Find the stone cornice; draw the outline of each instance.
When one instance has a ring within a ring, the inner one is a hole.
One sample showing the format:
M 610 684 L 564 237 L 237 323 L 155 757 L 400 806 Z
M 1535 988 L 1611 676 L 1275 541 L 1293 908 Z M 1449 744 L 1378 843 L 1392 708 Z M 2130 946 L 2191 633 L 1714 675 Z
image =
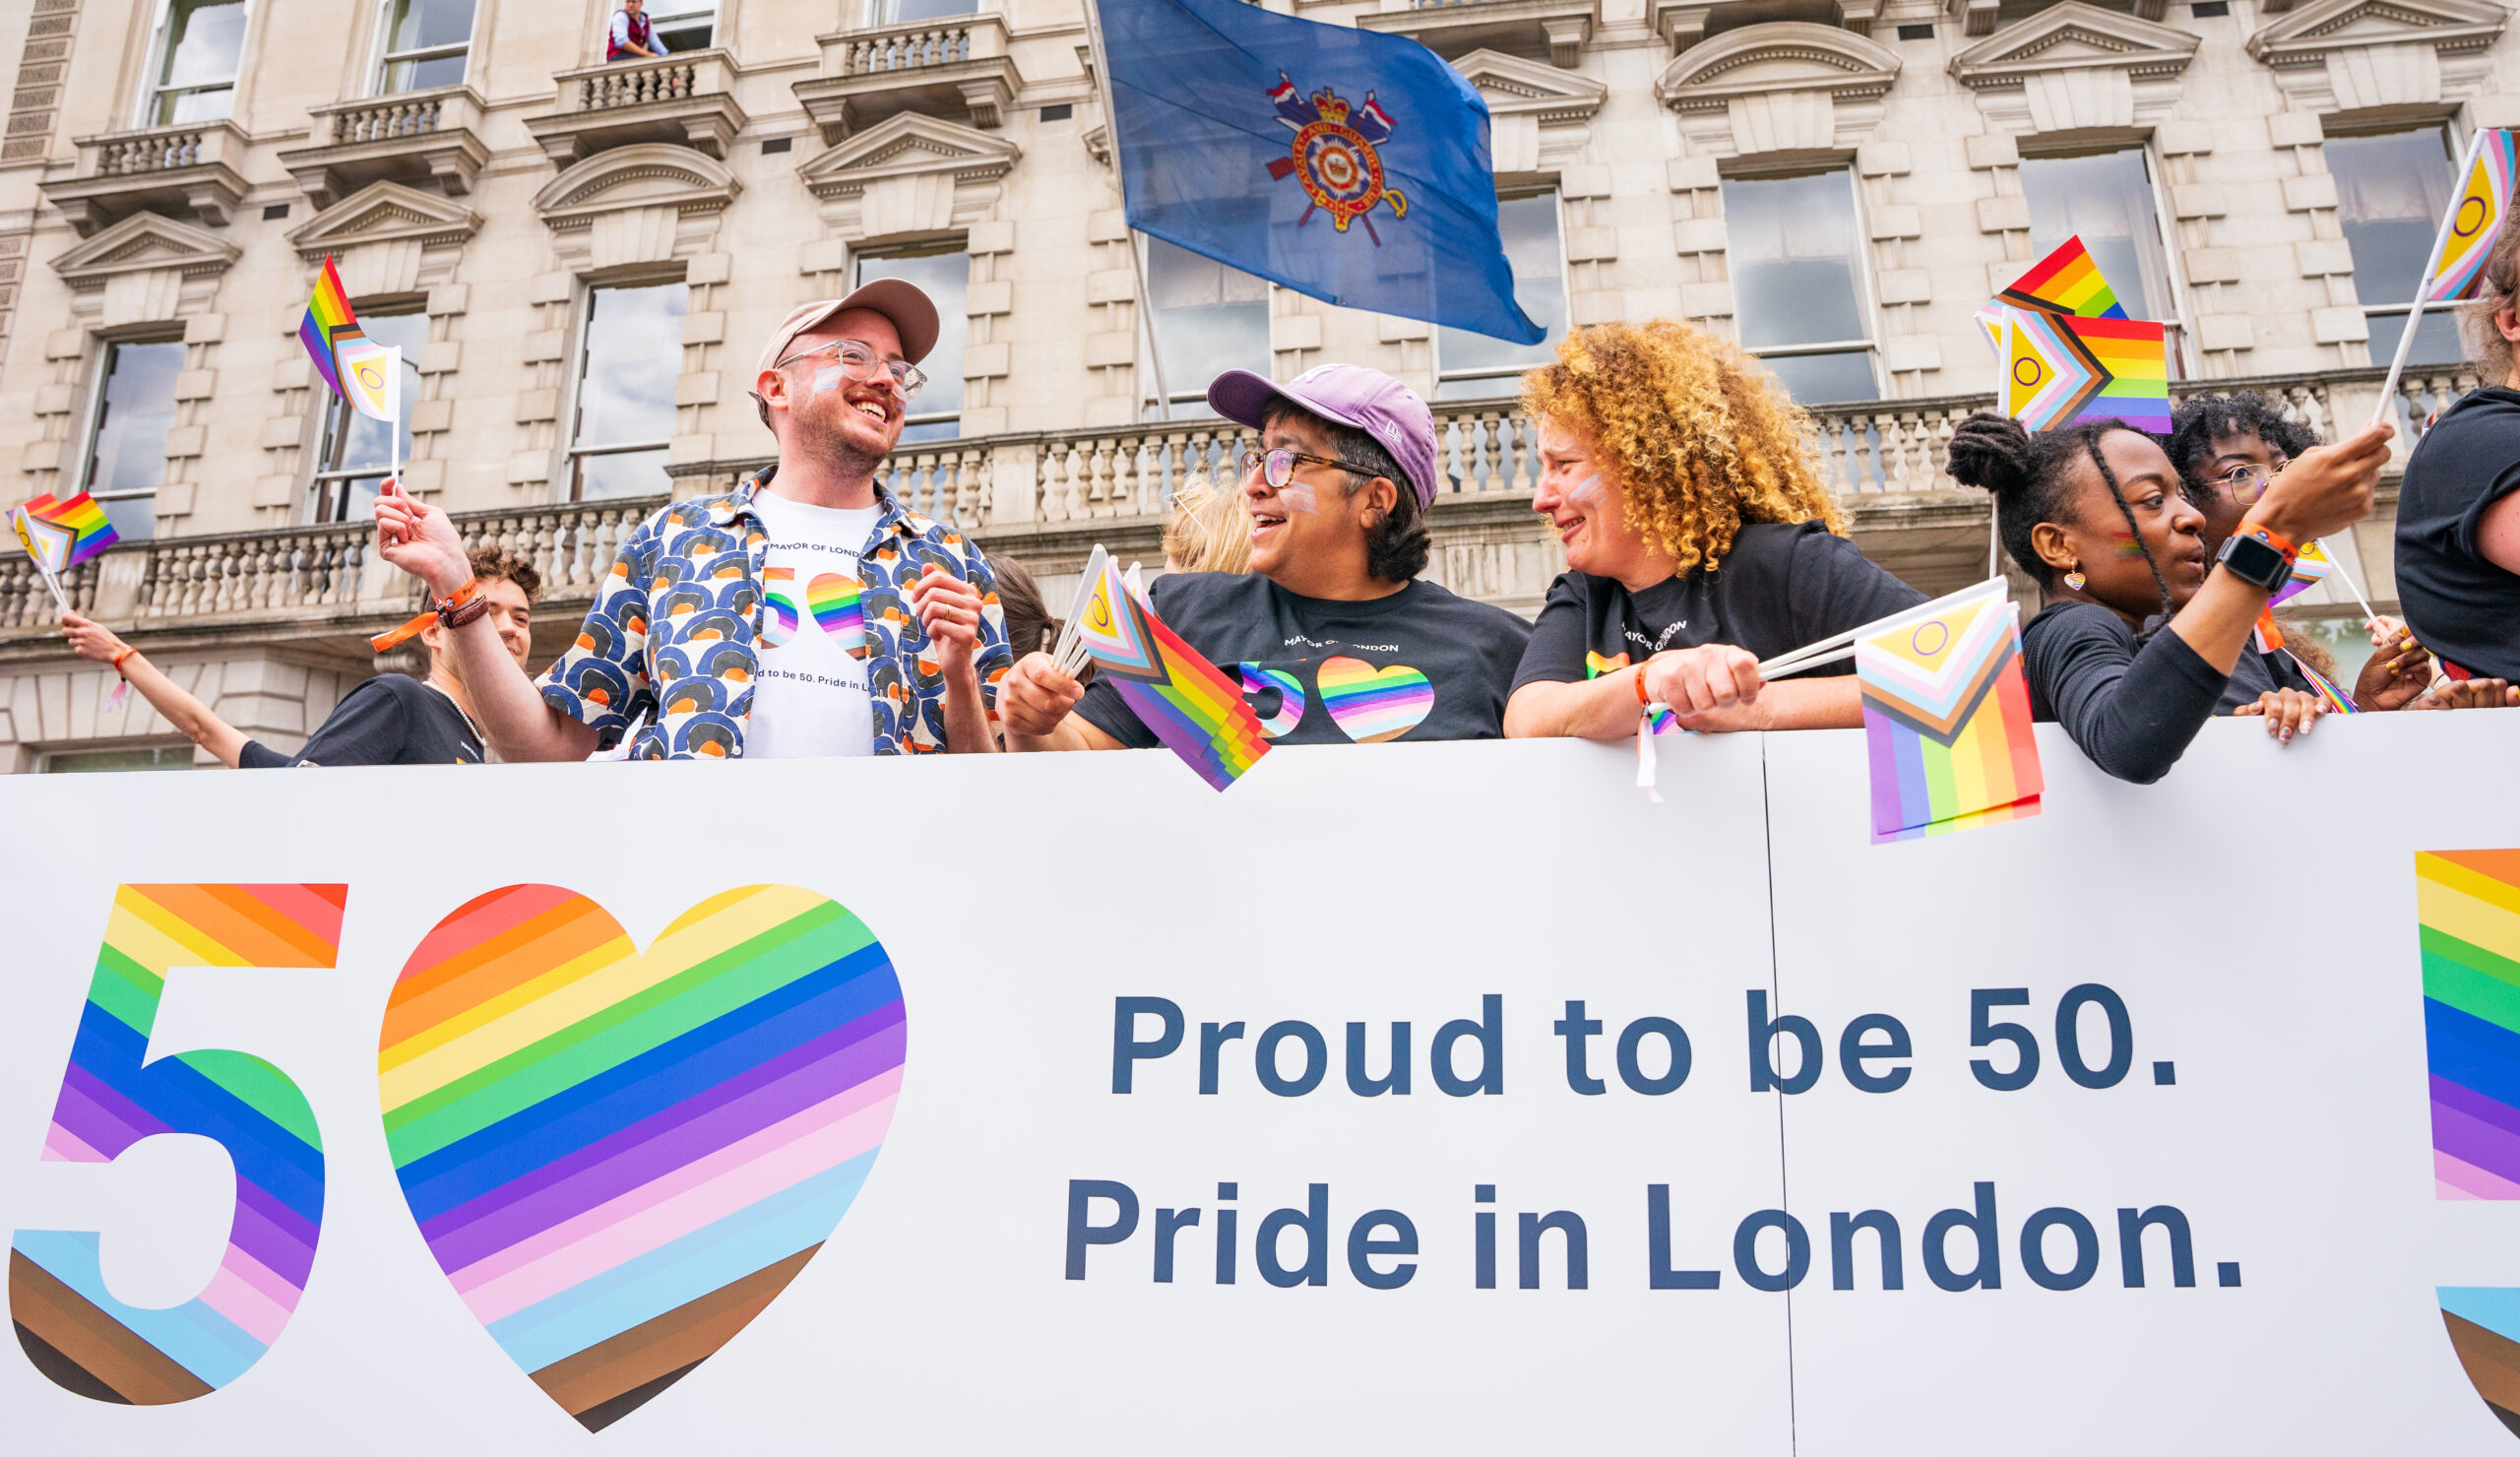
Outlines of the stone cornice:
M 2108 70 L 2124 72 L 2131 81 L 2171 80 L 2181 76 L 2201 43 L 2196 34 L 2073 0 L 2063 2 L 1997 32 L 1954 56 L 1947 69 L 1961 84 L 1975 91 L 2019 88 L 2033 76 L 2062 72 Z
M 2272 68 L 2283 69 L 2324 65 L 2335 52 L 2370 46 L 2412 43 L 2427 44 L 2442 55 L 2479 51 L 2491 44 L 2504 31 L 2510 12 L 2489 0 L 2316 0 L 2261 28 L 2247 41 L 2248 54 Z

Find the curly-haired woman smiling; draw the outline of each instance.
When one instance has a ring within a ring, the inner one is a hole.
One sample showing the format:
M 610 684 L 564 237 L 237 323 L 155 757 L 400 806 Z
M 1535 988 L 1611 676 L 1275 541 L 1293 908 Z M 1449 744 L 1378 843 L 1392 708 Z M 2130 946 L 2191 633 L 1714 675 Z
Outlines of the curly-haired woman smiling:
M 1641 704 L 1667 704 L 1682 726 L 1703 730 L 1859 726 L 1859 691 L 1846 665 L 1762 686 L 1756 662 L 1919 603 L 1924 597 L 1867 560 L 1843 535 L 1844 519 L 1820 479 L 1804 446 L 1805 416 L 1750 356 L 1707 333 L 1669 321 L 1582 329 L 1559 346 L 1557 360 L 1524 377 L 1524 407 L 1539 425 L 1542 479 L 1533 504 L 1558 531 L 1570 569 L 1553 584 L 1518 670 L 1504 720 L 1507 736 L 1619 737 L 1635 731 Z

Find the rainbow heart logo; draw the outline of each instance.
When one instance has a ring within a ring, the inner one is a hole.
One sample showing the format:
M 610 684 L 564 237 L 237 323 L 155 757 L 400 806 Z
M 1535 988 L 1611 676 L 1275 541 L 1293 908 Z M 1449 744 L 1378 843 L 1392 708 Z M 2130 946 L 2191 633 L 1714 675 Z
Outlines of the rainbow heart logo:
M 1341 656 L 1328 658 L 1319 666 L 1316 680 L 1321 700 L 1334 721 L 1354 743 L 1383 742 L 1405 734 L 1427 718 L 1435 701 L 1431 684 L 1423 672 L 1404 665 L 1394 665 L 1378 670 L 1360 660 Z
M 815 576 L 807 586 L 808 606 L 818 626 L 853 658 L 862 660 L 866 652 L 866 625 L 862 602 L 861 583 L 845 575 L 825 573 Z
M 896 1106 L 907 1050 L 907 1021 L 899 984 L 884 947 L 852 913 L 822 895 L 793 887 L 762 884 L 716 895 L 675 919 L 643 954 L 612 916 L 591 899 L 552 885 L 516 885 L 475 898 L 440 920 L 409 960 L 391 996 L 379 1042 L 380 1102 L 397 1177 L 429 1249 L 491 1339 L 560 1406 L 593 1431 L 638 1409 L 722 1348 L 793 1280 L 847 1213 L 879 1153 Z
M 774 649 L 783 647 L 792 640 L 800 622 L 800 615 L 792 597 L 794 573 L 790 568 L 767 568 L 763 574 L 765 617 L 762 628 L 762 637 L 766 646 Z

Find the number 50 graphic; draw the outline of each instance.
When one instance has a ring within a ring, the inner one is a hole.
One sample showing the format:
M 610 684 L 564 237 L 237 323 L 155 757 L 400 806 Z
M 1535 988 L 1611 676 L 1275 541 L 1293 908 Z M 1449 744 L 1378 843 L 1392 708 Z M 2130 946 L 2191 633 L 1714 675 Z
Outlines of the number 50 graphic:
M 170 967 L 334 968 L 347 888 L 340 885 L 124 885 L 117 892 L 41 1157 L 48 1162 L 107 1163 L 152 1134 L 192 1133 L 216 1139 L 232 1157 L 237 1185 L 228 1243 L 218 1272 L 199 1296 L 170 1309 L 126 1306 L 104 1288 L 97 1232 L 17 1231 L 8 1271 L 11 1314 L 28 1355 L 55 1383 L 99 1400 L 151 1406 L 191 1400 L 222 1387 L 250 1368 L 279 1337 L 295 1308 L 312 1261 L 323 1215 L 326 1165 L 308 1100 L 288 1076 L 262 1058 L 230 1050 L 197 1050 L 150 1061 L 146 1053 Z

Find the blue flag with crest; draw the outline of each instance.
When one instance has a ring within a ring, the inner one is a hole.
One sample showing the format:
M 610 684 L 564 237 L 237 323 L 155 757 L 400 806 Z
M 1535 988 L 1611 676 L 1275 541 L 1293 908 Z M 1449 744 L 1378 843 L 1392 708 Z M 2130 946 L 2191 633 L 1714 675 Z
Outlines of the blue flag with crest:
M 1539 343 L 1545 333 L 1519 308 L 1499 233 L 1486 106 L 1475 89 L 1436 55 L 1412 39 L 1277 15 L 1244 0 L 1101 0 L 1119 158 L 1131 227 L 1324 301 L 1455 327 L 1521 344 Z

